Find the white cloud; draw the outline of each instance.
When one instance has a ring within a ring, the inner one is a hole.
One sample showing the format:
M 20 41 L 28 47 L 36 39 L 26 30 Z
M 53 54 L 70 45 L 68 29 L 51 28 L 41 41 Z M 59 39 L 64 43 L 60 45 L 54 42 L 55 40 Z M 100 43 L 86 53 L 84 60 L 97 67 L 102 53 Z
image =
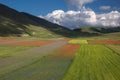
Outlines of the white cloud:
M 97 25 L 104 26 L 111 26 L 109 27 L 114 26 L 120 26 L 120 12 L 116 11 L 111 11 L 110 13 L 102 14 L 98 14 L 97 17 L 97 21 L 98 19 Z
M 73 6 L 80 10 L 85 4 L 93 2 L 95 0 L 65 0 L 66 2 L 69 6 Z
M 111 8 L 111 6 L 100 6 L 100 8 L 98 9 L 105 10 L 110 10 Z
M 93 10 L 87 9 L 85 9 L 81 11 L 73 11 L 73 10 L 65 12 L 62 10 L 56 10 L 51 13 L 47 14 L 49 15 L 43 16 L 43 18 L 51 22 L 56 23 L 60 25 L 65 26 L 72 29 L 73 28 L 77 27 L 78 26 L 109 26 L 107 27 L 112 26 L 120 26 L 120 12 L 116 11 L 113 11 L 108 13 L 100 14 L 96 14 Z
M 108 13 L 101 14 L 97 14 L 92 10 L 89 8 L 86 9 L 85 6 L 85 4 L 93 2 L 95 0 L 65 0 L 69 6 L 73 6 L 78 9 L 77 11 L 73 10 L 70 10 L 65 12 L 62 10 L 56 10 L 51 13 L 50 13 L 45 16 L 39 16 L 51 22 L 67 27 L 71 29 L 76 27 L 83 26 L 107 26 L 109 27 L 120 26 L 120 12 L 116 11 L 112 11 Z M 101 6 L 100 9 L 105 10 L 107 10 L 111 8 L 110 6 Z

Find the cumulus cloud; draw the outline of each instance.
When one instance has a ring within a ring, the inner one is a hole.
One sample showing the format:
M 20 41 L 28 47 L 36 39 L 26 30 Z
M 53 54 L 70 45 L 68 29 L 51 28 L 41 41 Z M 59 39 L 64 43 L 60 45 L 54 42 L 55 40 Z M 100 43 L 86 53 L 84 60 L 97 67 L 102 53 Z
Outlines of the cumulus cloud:
M 116 11 L 111 11 L 110 13 L 100 14 L 97 15 L 97 25 L 104 26 L 108 26 L 113 27 L 116 26 L 114 27 L 119 26 L 120 26 L 120 12 Z
M 60 25 L 65 26 L 71 29 L 76 28 L 74 27 L 85 26 L 109 26 L 107 27 L 112 26 L 120 26 L 120 12 L 116 11 L 113 11 L 108 13 L 100 14 L 96 14 L 93 10 L 87 9 L 85 9 L 81 11 L 74 11 L 72 10 L 65 12 L 62 10 L 56 10 L 51 13 L 50 13 L 47 15 L 43 17 L 45 19 L 49 21 Z
M 116 11 L 112 11 L 108 13 L 104 13 L 100 14 L 95 13 L 92 9 L 88 8 L 85 8 L 85 4 L 93 2 L 95 0 L 65 0 L 69 6 L 73 6 L 77 8 L 78 9 L 77 11 L 73 10 L 66 11 L 66 12 L 62 10 L 56 10 L 50 13 L 45 16 L 39 16 L 51 22 L 67 27 L 71 29 L 81 26 L 98 26 L 113 27 L 120 26 L 120 12 Z M 107 10 L 111 8 L 110 6 L 101 6 L 100 9 L 105 10 Z
M 103 10 L 107 10 L 111 9 L 111 6 L 100 6 L 100 8 L 98 9 Z
M 66 2 L 69 6 L 73 6 L 80 10 L 85 4 L 93 2 L 95 0 L 65 0 Z

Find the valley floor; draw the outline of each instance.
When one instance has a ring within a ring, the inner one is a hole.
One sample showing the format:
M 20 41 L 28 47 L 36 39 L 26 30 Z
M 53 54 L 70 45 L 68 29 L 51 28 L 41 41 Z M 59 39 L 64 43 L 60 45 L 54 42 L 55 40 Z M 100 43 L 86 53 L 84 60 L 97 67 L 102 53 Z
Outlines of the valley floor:
M 0 80 L 120 80 L 119 75 L 120 77 L 120 40 L 84 40 L 76 39 L 78 40 L 62 39 L 51 39 L 47 40 L 31 39 L 32 40 L 24 39 L 19 39 L 11 38 L 13 39 L 5 38 L 0 38 Z

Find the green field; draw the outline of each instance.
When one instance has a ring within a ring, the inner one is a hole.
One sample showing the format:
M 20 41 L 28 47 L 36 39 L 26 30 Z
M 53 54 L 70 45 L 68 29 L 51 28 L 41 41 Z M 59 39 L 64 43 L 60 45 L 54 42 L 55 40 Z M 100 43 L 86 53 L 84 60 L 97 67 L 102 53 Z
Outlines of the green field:
M 120 77 L 120 45 L 97 45 L 88 44 L 87 40 L 78 40 L 80 39 L 74 40 L 74 39 L 67 42 L 70 44 L 80 44 L 80 46 L 76 52 L 76 53 L 74 56 L 70 57 L 56 57 L 53 55 L 57 54 L 57 50 L 59 51 L 63 46 L 55 48 L 53 45 L 55 46 L 55 44 L 52 44 L 51 46 L 43 47 L 41 50 L 42 45 L 41 47 L 35 47 L 13 46 L 15 47 L 9 46 L 0 46 L 0 80 L 120 80 L 119 75 Z M 53 47 L 54 50 L 50 51 L 49 47 L 50 48 L 51 48 Z M 41 51 L 37 53 L 36 50 Z M 61 43 L 58 44 L 57 46 L 61 45 Z M 66 52 L 63 53 L 66 54 Z
M 110 49 L 106 47 L 103 45 L 81 45 L 81 47 L 79 49 L 78 53 L 77 53 L 73 62 L 68 70 L 66 74 L 63 78 L 62 80 L 120 80 L 120 56 L 114 52 Z
M 106 45 L 107 47 L 113 50 L 120 55 L 120 45 Z
M 87 40 L 81 40 L 77 39 L 79 40 L 71 40 L 67 43 L 74 44 L 88 44 Z
M 0 79 L 6 74 L 7 74 L 17 69 L 17 68 L 21 68 L 20 67 L 25 65 L 26 62 L 24 61 L 28 61 L 31 59 L 25 58 L 25 54 L 21 54 L 22 51 L 27 50 L 32 48 L 34 47 L 2 47 L 1 45 L 0 50 Z
M 1 50 L 0 55 L 0 80 L 60 80 L 65 73 L 68 67 L 71 62 L 71 59 L 73 58 L 62 58 L 56 57 L 58 58 L 53 57 L 52 52 L 49 56 L 49 54 L 46 54 L 46 56 L 41 55 L 43 54 L 37 54 L 37 55 L 33 53 L 32 55 L 23 53 L 26 50 L 31 49 L 36 47 L 0 47 L 0 52 Z

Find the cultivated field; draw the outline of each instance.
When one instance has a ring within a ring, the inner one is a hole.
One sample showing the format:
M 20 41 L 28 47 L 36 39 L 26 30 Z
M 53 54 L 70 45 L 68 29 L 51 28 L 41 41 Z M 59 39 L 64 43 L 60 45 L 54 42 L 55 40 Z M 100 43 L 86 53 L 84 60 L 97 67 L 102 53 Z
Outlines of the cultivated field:
M 81 45 L 81 47 L 79 49 L 78 53 L 77 53 L 73 62 L 68 70 L 66 74 L 62 80 L 120 80 L 120 56 L 118 55 L 114 52 L 108 48 L 102 45 Z
M 66 39 L 60 39 L 42 40 L 38 40 L 30 39 L 32 40 L 10 39 L 0 39 L 0 80 L 120 80 L 120 40 L 88 40 L 72 39 L 74 40 Z

